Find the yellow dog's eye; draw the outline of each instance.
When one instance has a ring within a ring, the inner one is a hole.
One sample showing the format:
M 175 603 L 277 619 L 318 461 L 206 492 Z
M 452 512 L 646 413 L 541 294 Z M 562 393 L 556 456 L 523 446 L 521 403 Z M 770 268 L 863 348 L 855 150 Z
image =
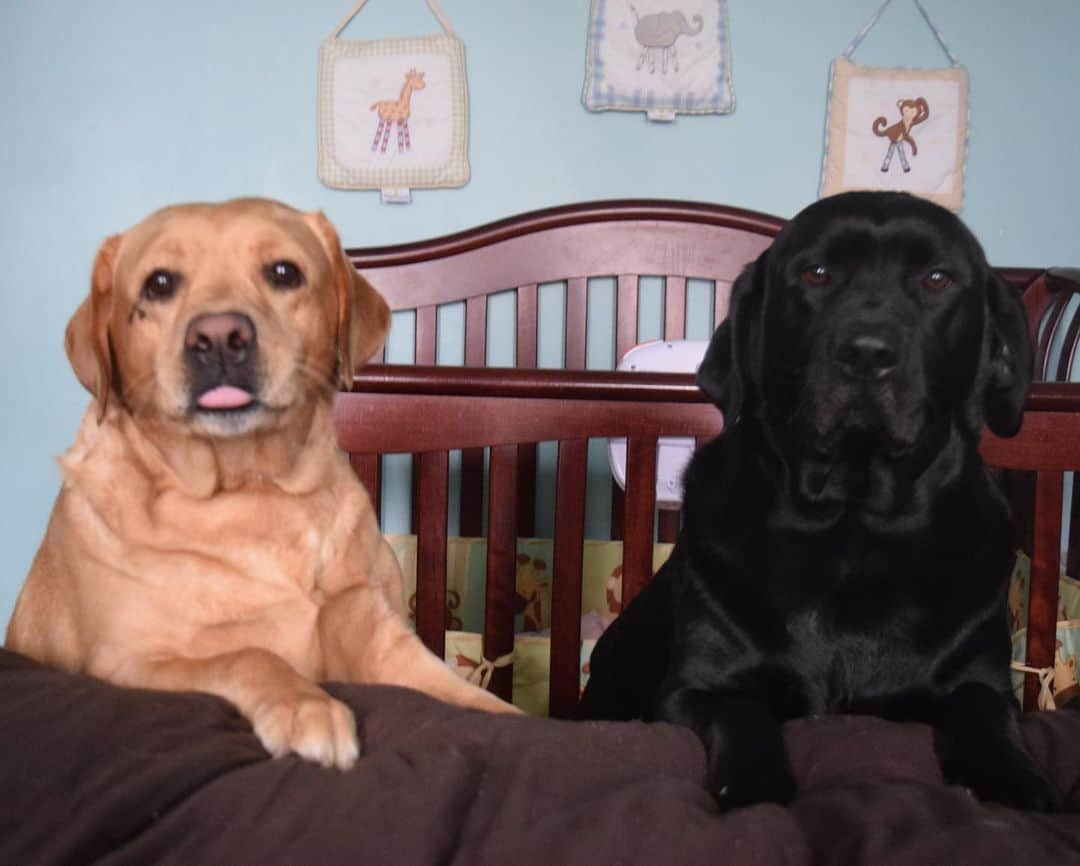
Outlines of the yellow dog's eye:
M 274 287 L 280 289 L 292 289 L 299 288 L 304 282 L 304 277 L 302 272 L 296 264 L 290 261 L 283 260 L 272 263 L 264 268 L 264 274 L 268 282 Z
M 827 285 L 831 280 L 831 276 L 828 270 L 824 266 L 818 265 L 811 265 L 803 270 L 800 276 L 804 282 L 810 285 L 819 286 Z
M 923 280 L 924 287 L 933 291 L 941 291 L 949 287 L 953 282 L 953 276 L 944 270 L 936 269 L 926 275 Z
M 175 293 L 180 281 L 179 275 L 165 269 L 157 269 L 148 276 L 142 285 L 142 296 L 146 299 L 152 301 L 162 301 L 171 298 Z

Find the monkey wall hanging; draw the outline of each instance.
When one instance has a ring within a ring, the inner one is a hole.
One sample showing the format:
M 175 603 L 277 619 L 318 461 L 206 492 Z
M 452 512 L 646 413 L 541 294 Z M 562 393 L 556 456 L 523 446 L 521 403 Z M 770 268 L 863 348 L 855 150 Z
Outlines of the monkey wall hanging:
M 820 194 L 824 196 L 855 189 L 899 190 L 916 194 L 957 211 L 962 208 L 967 142 L 969 81 L 967 70 L 960 66 L 920 1 L 913 1 L 948 58 L 951 66 L 940 69 L 862 67 L 851 62 L 852 54 L 892 0 L 885 0 L 840 57 L 832 62 L 826 126 L 826 136 Z
M 591 111 L 621 110 L 645 112 L 648 120 L 672 122 L 678 114 L 730 113 L 734 108 L 731 69 L 727 0 L 592 0 L 587 41 L 587 66 L 582 102 Z
M 384 202 L 408 203 L 413 188 L 460 187 L 468 181 L 468 103 L 463 42 L 457 38 L 435 0 L 425 0 L 445 32 L 427 37 L 357 41 L 339 39 L 339 35 L 367 1 L 359 0 L 322 44 L 319 53 L 318 144 L 318 175 L 325 185 L 347 189 L 379 189 Z

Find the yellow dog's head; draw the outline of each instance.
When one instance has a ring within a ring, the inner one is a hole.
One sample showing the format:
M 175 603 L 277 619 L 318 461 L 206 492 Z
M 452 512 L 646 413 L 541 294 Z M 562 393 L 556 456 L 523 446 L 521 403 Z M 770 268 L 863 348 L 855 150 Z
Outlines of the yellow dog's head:
M 66 333 L 66 349 L 78 379 L 97 399 L 101 416 L 113 399 L 134 416 L 182 426 L 197 434 L 218 437 L 245 435 L 285 424 L 292 410 L 319 399 L 329 399 L 339 383 L 349 383 L 352 370 L 381 347 L 390 324 L 387 303 L 353 268 L 342 251 L 336 231 L 321 213 L 304 213 L 265 199 L 241 199 L 218 204 L 187 204 L 162 209 L 125 233 L 106 239 L 95 260 L 90 294 L 72 318 Z

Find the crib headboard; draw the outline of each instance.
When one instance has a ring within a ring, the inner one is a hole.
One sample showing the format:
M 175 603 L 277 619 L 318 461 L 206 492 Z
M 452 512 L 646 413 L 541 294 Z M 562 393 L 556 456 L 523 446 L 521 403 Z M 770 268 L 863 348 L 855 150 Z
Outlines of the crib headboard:
M 570 205 L 524 214 L 451 236 L 393 247 L 348 250 L 352 262 L 387 299 L 393 310 L 416 310 L 414 363 L 434 365 L 438 343 L 437 310 L 441 305 L 465 302 L 464 365 L 471 368 L 487 366 L 487 306 L 491 296 L 512 290 L 516 298 L 514 366 L 518 369 L 538 368 L 538 287 L 550 283 L 565 283 L 561 367 L 572 370 L 586 369 L 586 311 L 594 278 L 616 279 L 614 353 L 601 368 L 614 369 L 616 361 L 639 340 L 639 288 L 643 277 L 663 278 L 663 326 L 653 331 L 666 339 L 682 339 L 686 333 L 688 279 L 710 282 L 713 326 L 725 317 L 731 284 L 743 267 L 768 246 L 784 222 L 776 217 L 726 206 L 691 202 L 622 200 Z M 482 522 L 483 465 L 481 452 L 468 448 L 462 453 L 459 513 L 462 535 L 480 535 Z M 523 487 L 517 502 L 517 526 L 522 537 L 535 534 L 536 448 L 528 446 L 519 449 L 519 476 Z M 622 490 L 612 488 L 612 538 L 622 538 Z M 660 512 L 660 538 L 674 541 L 678 522 L 677 511 Z

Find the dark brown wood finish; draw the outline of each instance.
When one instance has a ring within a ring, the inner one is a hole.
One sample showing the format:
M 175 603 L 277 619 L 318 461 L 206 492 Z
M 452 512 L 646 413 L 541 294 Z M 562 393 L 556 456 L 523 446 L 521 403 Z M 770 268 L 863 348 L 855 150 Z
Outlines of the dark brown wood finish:
M 1034 547 L 1032 552 L 1029 591 L 1026 657 L 1028 666 L 1053 669 L 1056 649 L 1056 630 L 1060 565 L 1060 546 L 1064 475 L 1061 471 L 1041 471 L 1036 474 L 1035 496 Z M 1024 708 L 1030 710 L 1036 708 L 1040 682 L 1033 674 L 1025 677 L 1024 696 Z
M 537 285 L 533 283 L 519 287 L 516 293 L 516 366 L 520 369 L 535 369 L 537 365 L 538 316 L 537 309 Z M 538 453 L 535 444 L 523 444 L 518 447 L 518 471 L 517 524 L 519 537 L 533 537 L 536 533 L 536 480 Z
M 552 583 L 550 686 L 550 715 L 560 718 L 571 718 L 575 715 L 579 697 L 579 678 L 585 510 L 585 486 L 587 451 L 587 438 L 560 440 L 557 466 L 555 531 L 553 545 L 553 574 L 557 576 Z
M 483 652 L 486 660 L 493 662 L 514 650 L 514 620 L 516 605 L 517 531 L 516 523 L 517 473 L 517 445 L 500 445 L 492 448 L 489 472 L 488 521 Z M 490 687 L 493 692 L 506 700 L 511 700 L 513 668 L 509 666 L 497 668 L 492 677 Z
M 479 537 L 482 533 L 484 454 L 483 449 L 467 449 L 461 452 L 461 480 L 459 510 L 459 534 L 465 537 Z M 486 366 L 487 330 L 487 297 L 477 296 L 466 300 L 465 366 L 470 368 Z
M 687 281 L 685 276 L 668 276 L 665 282 L 665 305 L 664 340 L 680 340 L 685 338 L 686 310 L 686 291 Z
M 415 487 L 418 500 L 424 505 L 416 512 L 417 556 L 416 619 L 417 633 L 428 647 L 440 658 L 444 658 L 445 648 L 447 572 L 448 455 L 445 450 L 421 453 L 415 461 L 417 480 Z M 369 424 L 380 423 L 374 419 L 368 419 Z
M 658 439 L 650 436 L 631 436 L 627 444 L 627 473 L 625 497 L 625 533 L 623 553 L 622 604 L 626 605 L 643 589 L 652 576 L 653 549 L 657 458 Z

